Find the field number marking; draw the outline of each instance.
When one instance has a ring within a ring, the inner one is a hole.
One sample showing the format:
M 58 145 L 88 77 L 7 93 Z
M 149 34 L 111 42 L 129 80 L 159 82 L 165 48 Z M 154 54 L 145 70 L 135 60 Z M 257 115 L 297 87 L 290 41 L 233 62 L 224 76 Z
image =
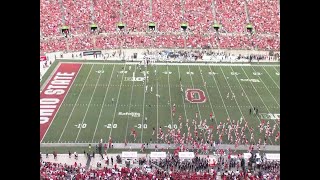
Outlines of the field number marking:
M 117 124 L 113 124 L 113 127 L 112 124 L 106 124 L 108 125 L 104 125 L 104 127 L 109 128 L 117 128 Z

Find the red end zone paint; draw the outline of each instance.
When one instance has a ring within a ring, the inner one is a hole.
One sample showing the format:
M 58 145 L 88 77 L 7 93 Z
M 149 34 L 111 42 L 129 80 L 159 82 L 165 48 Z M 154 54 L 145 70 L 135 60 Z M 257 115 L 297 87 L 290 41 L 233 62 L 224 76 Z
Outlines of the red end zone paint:
M 54 117 L 63 101 L 73 82 L 82 64 L 61 64 L 46 86 L 42 91 L 40 95 L 40 142 L 41 142 L 51 123 Z

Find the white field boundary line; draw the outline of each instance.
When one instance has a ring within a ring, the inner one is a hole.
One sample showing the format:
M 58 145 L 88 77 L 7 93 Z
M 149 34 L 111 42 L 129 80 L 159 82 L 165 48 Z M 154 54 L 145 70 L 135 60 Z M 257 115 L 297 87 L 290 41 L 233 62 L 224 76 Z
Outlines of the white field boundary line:
M 66 123 L 60 136 L 58 142 L 60 142 L 61 138 L 62 137 L 67 126 L 71 117 L 76 106 L 73 106 L 73 107 L 72 111 L 71 111 Z M 79 94 L 78 95 L 77 99 L 75 103 L 76 105 L 80 97 L 85 86 L 83 86 Z M 94 65 L 92 65 L 90 70 L 87 76 L 84 84 L 86 84 L 87 81 L 89 77 L 91 72 Z
M 86 117 L 92 101 L 92 99 L 95 93 L 97 86 L 98 83 L 102 74 L 103 73 L 99 73 L 98 80 L 97 79 L 96 84 L 95 86 L 92 94 L 88 105 L 86 109 L 86 111 L 82 119 L 81 125 L 83 124 Z M 78 133 L 76 137 L 75 142 L 77 142 L 79 135 L 82 129 L 82 126 L 80 126 Z M 104 68 L 104 64 L 102 68 L 103 70 Z
M 267 87 L 264 82 L 260 77 L 258 74 L 258 77 L 263 84 L 264 84 L 265 88 L 266 90 L 267 88 L 267 90 L 270 94 L 278 106 L 280 107 L 280 105 L 273 95 Z M 257 71 L 252 67 L 251 67 L 254 71 L 255 72 Z
M 43 140 L 46 135 L 46 134 L 49 130 L 53 121 L 54 121 L 55 117 L 58 113 L 64 102 L 64 101 L 66 98 L 71 88 L 72 88 L 75 81 L 77 77 L 81 70 L 81 69 L 83 66 L 81 65 L 77 73 L 77 74 L 74 79 L 69 89 L 60 105 L 60 106 L 57 110 L 57 111 L 54 116 L 50 124 L 47 129 L 47 130 L 41 140 L 40 142 L 41 144 Z M 57 69 L 54 70 L 54 71 L 55 72 Z M 50 78 L 51 80 L 52 75 Z M 60 67 L 60 62 L 59 65 Z
M 58 68 L 59 66 L 60 68 L 61 62 L 58 62 L 58 63 L 54 69 L 50 74 L 44 83 L 41 85 L 40 90 L 41 92 L 43 89 L 47 84 L 50 79 L 51 81 L 51 78 L 55 73 Z M 42 75 L 42 76 L 43 77 L 45 74 Z
M 180 63 L 162 63 L 156 62 L 158 63 L 154 63 L 154 65 L 170 65 L 168 66 L 172 65 L 187 66 L 267 66 L 280 67 L 280 65 L 276 64 L 245 64 L 227 63 L 214 63 L 216 62 L 207 63 L 201 62 L 203 63 L 184 63 L 186 62 Z M 120 62 L 116 63 L 110 62 L 81 62 L 75 61 L 77 62 L 62 62 L 64 63 L 68 63 L 75 64 L 73 63 L 90 64 L 103 64 L 120 65 L 124 64 L 131 65 L 136 65 L 140 63 L 141 62 Z
M 278 88 L 279 90 L 280 88 L 278 84 L 277 84 L 268 72 L 263 66 L 264 71 L 268 74 L 268 75 L 274 83 Z
M 148 65 L 146 65 L 144 76 L 145 76 L 144 85 L 143 89 L 144 93 L 143 101 L 142 112 L 143 116 L 142 114 L 142 119 L 141 126 L 142 124 L 141 131 L 141 143 L 144 143 L 142 142 L 143 134 L 144 126 L 145 110 L 145 98 L 147 91 L 145 91 L 145 89 L 147 85 L 148 77 L 147 79 L 148 74 L 147 76 L 147 71 Z
M 226 113 L 228 117 L 229 119 L 230 117 L 230 115 L 229 114 L 226 106 L 224 100 L 222 96 L 218 85 L 215 78 L 215 75 L 212 75 L 214 81 L 217 89 L 219 93 L 221 99 L 223 103 L 224 107 L 226 111 Z M 209 67 L 211 74 L 213 72 L 210 66 Z
M 209 93 L 206 86 L 204 86 L 206 90 L 208 97 L 209 103 L 213 114 L 214 116 L 214 112 L 215 112 L 212 105 Z M 202 70 L 201 70 L 200 66 L 198 66 L 199 68 L 200 73 L 203 83 L 205 82 L 202 74 Z M 216 125 L 217 128 L 218 124 L 216 120 L 216 118 L 214 118 Z
M 132 97 L 133 94 L 134 84 L 135 81 L 132 81 L 132 85 L 130 98 L 129 107 L 129 111 L 128 111 L 130 114 L 131 110 L 131 104 L 133 95 Z M 125 130 L 126 135 L 125 138 L 125 142 L 127 142 L 128 131 L 129 117 L 128 115 L 127 119 L 126 132 Z M 136 64 L 133 72 L 134 74 L 136 70 Z
M 158 137 L 159 131 L 158 133 L 159 125 L 159 117 L 158 112 L 159 114 L 159 108 L 158 107 L 159 105 L 158 100 L 159 102 L 159 97 L 157 97 L 157 106 L 156 104 L 157 108 L 157 131 L 156 138 L 157 136 L 156 140 L 157 138 L 157 144 L 158 142 Z M 159 95 L 158 86 L 158 77 L 155 73 L 156 78 L 157 86 L 156 90 L 158 95 Z M 158 71 L 157 67 L 159 66 L 156 66 L 156 71 Z
M 194 89 L 194 85 L 192 76 L 190 72 L 191 72 L 190 69 L 190 68 L 188 65 L 189 74 L 191 81 L 193 89 Z M 201 116 L 201 112 L 198 104 L 200 103 L 197 103 L 197 108 L 199 113 L 200 121 L 202 121 L 203 120 Z M 204 131 L 204 137 L 205 143 L 207 140 L 206 139 L 205 132 L 207 131 Z
M 121 86 L 122 88 L 121 84 L 122 86 L 123 78 L 125 73 L 122 74 L 121 83 L 120 82 L 121 85 L 120 86 L 118 95 L 116 105 L 113 116 L 111 129 L 109 134 L 109 138 L 110 140 L 111 136 L 113 128 L 115 117 L 118 104 L 121 91 Z M 125 63 L 124 69 L 125 71 L 126 65 Z M 109 149 L 110 148 L 106 149 L 109 150 Z
M 49 143 L 43 143 L 39 146 L 42 147 L 88 147 L 88 143 L 90 142 L 76 143 L 55 143 L 51 142 Z M 280 151 L 280 145 L 266 145 L 266 149 L 265 147 L 264 151 Z M 155 149 L 153 148 L 156 144 L 159 146 L 163 148 L 165 148 L 169 146 L 168 144 L 163 143 L 159 144 L 155 143 L 151 143 L 149 147 L 145 148 L 148 149 Z M 125 143 L 113 143 L 114 145 L 114 149 L 129 149 L 123 144 Z M 219 146 L 223 149 L 227 149 L 229 148 L 231 149 L 235 149 L 234 146 L 234 144 L 222 144 Z M 127 143 L 130 144 L 132 147 L 132 149 L 139 149 L 141 148 L 141 144 L 139 143 Z M 238 149 L 237 150 L 241 149 L 243 150 L 247 150 L 247 146 L 246 148 L 245 145 L 239 145 Z M 192 148 L 192 145 L 186 145 L 187 148 L 190 149 Z M 100 144 L 98 143 L 92 143 L 91 146 L 94 146 Z M 170 149 L 174 149 L 176 148 L 175 146 L 171 146 Z M 108 153 L 110 155 L 114 153 Z M 205 156 L 207 155 L 202 155 Z
M 93 136 L 91 142 L 93 143 L 94 138 L 96 133 L 99 122 L 101 118 L 101 113 L 102 115 L 104 104 L 105 104 L 105 100 L 107 96 L 108 91 L 110 86 L 109 86 L 111 81 L 115 66 L 116 65 L 114 65 L 110 76 L 108 84 L 104 97 L 103 101 L 99 114 L 98 118 L 98 122 L 97 122 Z
M 65 104 L 62 106 L 88 106 L 88 104 Z M 186 106 L 184 107 L 192 108 L 196 106 L 196 103 L 188 104 L 190 105 L 185 105 Z M 158 106 L 160 107 L 168 107 L 171 105 L 167 104 L 162 104 Z M 142 107 L 142 104 L 132 104 L 131 106 Z M 276 106 L 272 107 L 273 106 L 267 106 L 269 108 L 273 109 L 277 109 L 280 107 Z M 199 105 L 199 107 L 206 107 L 210 108 L 210 105 Z M 222 106 L 216 105 L 211 105 L 214 107 L 221 108 L 225 106 L 220 105 Z M 102 104 L 98 103 L 100 104 L 91 104 L 91 106 L 102 106 Z M 245 108 L 249 108 L 253 106 L 241 106 L 241 105 L 238 107 Z M 112 104 L 106 104 L 103 106 L 108 106 L 108 107 L 112 106 L 116 106 Z M 128 104 L 118 104 L 118 106 L 129 106 Z M 235 108 L 238 106 L 227 106 L 225 107 Z M 184 105 L 181 105 L 179 104 L 175 106 L 178 107 L 183 107 Z M 258 108 L 264 108 L 265 106 L 255 106 Z M 152 106 L 157 106 L 156 104 L 149 104 Z
M 225 79 L 227 83 L 227 85 L 228 85 L 231 92 L 232 94 L 233 92 L 233 91 L 230 86 L 228 81 L 227 80 L 227 79 L 222 68 L 220 66 L 220 68 Z M 235 96 L 235 101 L 240 112 L 242 117 L 244 117 L 244 116 L 240 107 L 236 98 Z M 250 130 L 249 125 L 247 128 L 249 131 L 250 133 Z M 254 144 L 256 144 L 256 142 L 254 138 L 253 141 L 254 139 Z
M 171 126 L 173 130 L 173 125 L 172 110 L 172 104 L 171 93 L 170 86 L 169 73 L 167 73 L 168 75 L 167 74 L 168 80 L 168 87 L 169 91 L 170 105 L 170 115 L 172 123 Z M 167 72 L 169 72 L 168 65 L 167 67 Z
M 252 109 L 253 106 L 246 92 L 242 86 L 238 78 L 238 76 L 236 76 L 236 78 L 238 82 L 241 87 L 241 88 L 244 93 L 244 94 L 248 101 Z M 261 121 L 259 117 L 257 115 L 256 117 L 259 121 L 261 124 Z M 272 145 L 273 145 L 273 143 L 270 138 L 268 138 Z M 234 72 L 233 68 L 231 67 L 230 67 L 233 72 Z M 245 120 L 244 120 L 245 122 L 247 121 Z M 259 134 L 260 136 L 260 133 Z
M 260 95 L 257 91 L 252 82 L 250 80 L 251 85 L 253 86 L 256 93 L 257 94 L 264 105 L 268 112 L 269 114 L 270 112 L 270 110 L 269 109 L 264 102 Z M 243 68 L 241 66 L 241 68 L 247 77 L 248 78 L 249 78 L 247 74 Z M 276 120 L 275 122 L 279 128 L 280 128 Z
M 185 96 L 185 92 L 184 94 L 185 90 L 182 95 L 181 93 L 181 95 L 183 103 L 185 118 L 186 119 L 188 119 L 186 111 Z M 177 65 L 178 69 L 179 77 L 181 77 L 179 65 L 178 67 Z M 180 80 L 180 82 L 180 87 L 182 84 Z
M 272 89 L 278 89 L 278 87 L 272 86 L 266 86 L 267 88 Z M 166 84 L 159 84 L 160 87 L 168 87 L 168 85 Z M 121 86 L 118 84 L 112 84 L 109 86 L 114 87 Z M 143 84 L 135 84 L 137 85 L 133 85 L 136 87 L 143 87 Z M 170 87 L 179 87 L 180 89 L 180 85 L 176 84 L 174 85 L 170 85 Z M 87 84 L 84 86 L 95 86 L 95 84 Z M 266 87 L 262 86 L 261 87 L 259 86 L 254 87 L 256 88 L 260 88 L 258 89 L 263 88 L 263 89 Z M 74 84 L 74 86 L 83 86 L 83 84 Z M 99 84 L 96 86 L 108 86 L 105 84 Z M 124 87 L 131 87 L 131 85 L 121 85 Z M 249 88 L 254 88 L 251 86 L 244 86 L 242 87 Z M 229 87 L 240 88 L 240 86 L 239 86 L 231 86 Z M 228 88 L 228 86 L 219 86 L 223 88 Z M 215 87 L 213 86 L 207 85 L 207 87 Z

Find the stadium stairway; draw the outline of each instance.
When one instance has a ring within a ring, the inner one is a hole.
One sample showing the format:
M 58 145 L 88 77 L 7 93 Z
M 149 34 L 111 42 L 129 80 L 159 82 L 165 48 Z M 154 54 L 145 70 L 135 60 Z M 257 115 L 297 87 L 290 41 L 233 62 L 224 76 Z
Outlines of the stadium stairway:
M 244 6 L 245 10 L 246 18 L 246 23 L 250 23 L 250 21 L 249 14 L 247 6 L 247 2 L 248 1 L 244 0 L 245 2 Z
M 91 0 L 90 11 L 91 9 L 91 17 L 92 23 L 95 22 L 94 9 L 94 5 L 93 0 Z
M 151 20 L 152 18 L 152 0 L 148 0 L 150 1 L 150 14 L 149 15 Z
M 214 23 L 216 23 L 216 16 L 215 5 L 215 1 L 213 0 L 212 3 L 211 7 L 212 5 L 212 11 L 213 15 Z
M 60 7 L 62 18 L 61 16 L 62 24 L 65 24 L 65 20 L 63 8 L 62 0 L 59 0 Z

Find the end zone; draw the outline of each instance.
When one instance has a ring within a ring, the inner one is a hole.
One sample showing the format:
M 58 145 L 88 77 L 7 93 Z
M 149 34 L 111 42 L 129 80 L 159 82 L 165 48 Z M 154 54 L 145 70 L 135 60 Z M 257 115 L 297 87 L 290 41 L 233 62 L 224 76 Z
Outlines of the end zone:
M 65 97 L 73 83 L 79 71 L 82 66 L 83 65 L 79 63 L 75 64 L 61 63 L 56 71 L 44 88 L 40 94 L 40 142 L 41 142 L 50 126 Z

